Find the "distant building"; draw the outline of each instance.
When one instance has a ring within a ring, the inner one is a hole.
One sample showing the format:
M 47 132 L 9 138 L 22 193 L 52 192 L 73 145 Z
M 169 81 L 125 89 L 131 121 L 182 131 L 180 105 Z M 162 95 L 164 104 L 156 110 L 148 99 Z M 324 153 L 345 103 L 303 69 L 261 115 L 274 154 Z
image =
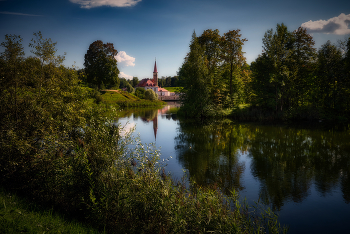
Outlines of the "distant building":
M 141 80 L 135 87 L 135 88 L 140 87 L 144 88 L 145 90 L 150 89 L 151 89 L 158 95 L 158 99 L 163 100 L 168 100 L 172 95 L 171 100 L 178 100 L 178 95 L 177 95 L 173 92 L 171 92 L 165 89 L 158 86 L 158 73 L 157 69 L 156 60 L 155 62 L 153 74 L 153 79 L 146 78 Z
M 145 90 L 150 89 L 151 89 L 159 96 L 169 96 L 170 94 L 171 93 L 167 90 L 158 86 L 158 75 L 156 61 L 155 62 L 153 74 L 153 78 L 152 80 L 148 78 L 143 79 L 135 86 L 137 87 L 141 87 L 145 89 Z

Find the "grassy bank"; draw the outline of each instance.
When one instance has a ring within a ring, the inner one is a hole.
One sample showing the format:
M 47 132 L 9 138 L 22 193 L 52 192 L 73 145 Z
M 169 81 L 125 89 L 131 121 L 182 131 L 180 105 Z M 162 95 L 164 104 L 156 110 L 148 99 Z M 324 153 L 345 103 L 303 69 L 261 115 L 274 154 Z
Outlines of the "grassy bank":
M 183 87 L 164 87 L 165 89 L 171 92 L 180 92 L 182 88 Z
M 65 218 L 60 214 L 54 211 L 29 200 L 29 199 L 18 196 L 13 192 L 10 192 L 0 187 L 0 233 L 4 234 L 21 233 L 31 233 L 35 234 L 40 233 L 87 233 L 91 234 L 102 233 L 87 225 L 77 221 L 73 221 L 69 218 Z
M 101 102 L 108 104 L 116 104 L 122 108 L 131 107 L 158 107 L 164 105 L 165 103 L 161 101 L 151 101 L 149 100 L 141 99 L 134 95 L 124 91 L 117 91 L 119 92 L 111 91 L 102 91 L 101 100 Z

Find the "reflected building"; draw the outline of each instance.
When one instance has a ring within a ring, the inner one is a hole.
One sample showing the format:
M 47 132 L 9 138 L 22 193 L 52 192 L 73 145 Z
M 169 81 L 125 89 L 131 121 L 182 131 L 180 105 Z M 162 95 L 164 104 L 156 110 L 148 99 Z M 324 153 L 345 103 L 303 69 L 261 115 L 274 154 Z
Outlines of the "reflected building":
M 152 121 L 153 122 L 153 126 L 155 141 L 156 141 L 157 132 L 158 128 L 158 113 L 156 116 Z

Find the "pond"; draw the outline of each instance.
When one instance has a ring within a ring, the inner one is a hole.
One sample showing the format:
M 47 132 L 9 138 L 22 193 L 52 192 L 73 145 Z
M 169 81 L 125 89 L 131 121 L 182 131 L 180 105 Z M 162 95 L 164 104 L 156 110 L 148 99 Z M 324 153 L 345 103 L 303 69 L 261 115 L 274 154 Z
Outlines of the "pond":
M 241 198 L 246 198 L 250 205 L 259 200 L 270 206 L 278 213 L 281 224 L 290 226 L 289 233 L 348 233 L 348 221 L 350 217 L 350 135 L 349 131 L 329 129 L 323 129 L 320 125 L 308 126 L 265 125 L 253 123 L 237 123 L 226 120 L 203 124 L 179 120 L 175 115 L 165 114 L 172 106 L 168 105 L 162 109 L 156 110 L 129 110 L 125 117 L 120 118 L 119 122 L 127 128 L 135 127 L 134 135 L 139 135 L 142 143 L 152 143 L 161 148 L 162 159 L 169 159 L 166 169 L 174 179 L 181 179 L 185 169 L 187 176 L 201 185 L 216 183 L 224 193 L 228 194 L 230 189 L 234 188 L 240 192 Z

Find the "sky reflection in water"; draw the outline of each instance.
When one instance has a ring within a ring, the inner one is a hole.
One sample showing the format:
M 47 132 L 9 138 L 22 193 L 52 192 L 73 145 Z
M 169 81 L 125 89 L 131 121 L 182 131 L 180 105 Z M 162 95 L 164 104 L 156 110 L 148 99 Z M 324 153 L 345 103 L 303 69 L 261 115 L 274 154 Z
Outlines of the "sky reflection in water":
M 281 222 L 290 226 L 290 233 L 344 233 L 348 231 L 346 227 L 350 216 L 350 136 L 349 131 L 339 131 L 253 124 L 236 124 L 230 121 L 223 121 L 200 125 L 193 122 L 179 121 L 176 116 L 166 115 L 166 109 L 161 110 L 147 110 L 130 112 L 128 116 L 118 120 L 122 124 L 128 123 L 132 126 L 136 126 L 135 136 L 140 133 L 141 142 L 146 143 L 155 142 L 157 148 L 161 147 L 162 159 L 173 157 L 168 163 L 167 169 L 175 179 L 180 179 L 183 175 L 182 169 L 186 169 L 190 178 L 203 186 L 216 183 L 224 193 L 228 194 L 230 189 L 234 188 L 240 191 L 241 197 L 246 197 L 250 204 L 259 199 L 279 212 Z

